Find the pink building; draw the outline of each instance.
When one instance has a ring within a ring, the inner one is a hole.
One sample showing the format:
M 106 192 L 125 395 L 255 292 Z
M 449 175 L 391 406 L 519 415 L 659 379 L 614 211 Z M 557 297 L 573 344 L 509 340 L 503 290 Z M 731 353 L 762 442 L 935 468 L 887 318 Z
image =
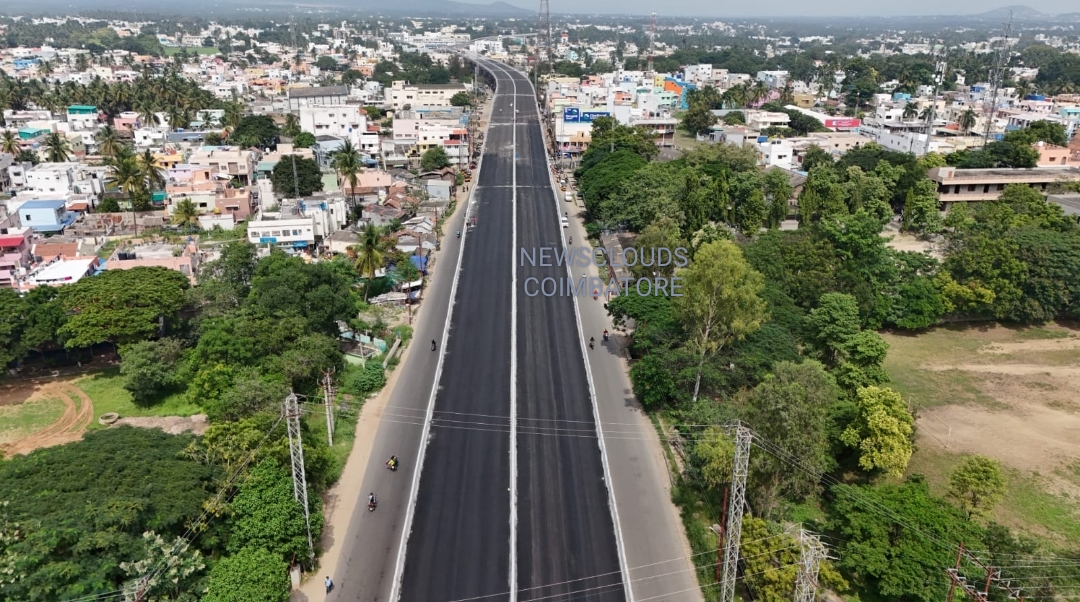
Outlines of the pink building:
M 1080 165 L 1080 152 L 1074 151 L 1069 148 L 1050 144 L 1043 141 L 1039 141 L 1034 145 L 1039 154 L 1039 158 L 1037 161 L 1037 167 L 1061 166 Z
M 28 229 L 20 234 L 10 234 L 0 236 L 0 287 L 15 287 L 16 275 L 19 268 L 28 268 L 32 258 L 30 241 L 31 231 Z

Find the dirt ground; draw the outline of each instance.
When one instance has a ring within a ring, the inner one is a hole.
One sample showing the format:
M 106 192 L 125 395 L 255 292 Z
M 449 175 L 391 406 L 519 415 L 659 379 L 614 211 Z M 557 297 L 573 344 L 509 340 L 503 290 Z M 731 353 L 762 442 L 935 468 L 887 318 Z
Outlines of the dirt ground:
M 919 446 L 940 449 L 946 444 L 951 453 L 974 453 L 991 457 L 1025 474 L 1038 474 L 1048 492 L 1067 494 L 1074 498 L 1080 497 L 1080 486 L 1058 474 L 1080 458 L 1080 332 L 1057 327 L 1047 331 L 1057 338 L 1024 339 L 1031 332 L 1013 331 L 999 326 L 985 329 L 973 329 L 957 335 L 976 338 L 976 345 L 964 351 L 952 350 L 951 357 L 926 357 L 920 366 L 921 370 L 934 373 L 947 372 L 957 379 L 967 378 L 978 391 L 993 403 L 946 403 L 918 409 Z
M 72 442 L 80 439 L 93 417 L 93 406 L 89 397 L 79 389 L 67 382 L 57 381 L 46 383 L 31 391 L 27 396 L 28 400 L 43 397 L 59 398 L 64 403 L 64 411 L 59 419 L 43 429 L 31 435 L 10 443 L 0 446 L 5 456 L 28 453 L 36 449 Z
M 927 252 L 940 259 L 941 255 L 930 242 L 919 239 L 912 235 L 893 231 L 888 231 L 883 234 L 888 236 L 892 239 L 887 242 L 887 246 L 898 251 Z
M 177 435 L 185 433 L 200 435 L 204 434 L 208 427 L 209 423 L 205 414 L 200 414 L 187 417 L 174 416 L 156 417 L 134 417 L 122 418 L 113 423 L 112 427 L 127 425 L 140 428 L 158 428 L 169 434 Z

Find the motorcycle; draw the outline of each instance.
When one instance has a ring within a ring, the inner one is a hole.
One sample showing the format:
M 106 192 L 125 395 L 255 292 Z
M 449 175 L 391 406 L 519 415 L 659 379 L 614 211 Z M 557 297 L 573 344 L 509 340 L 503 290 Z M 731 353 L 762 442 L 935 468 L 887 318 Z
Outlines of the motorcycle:
M 431 344 L 431 350 L 434 351 L 436 350 L 436 342 L 433 340 Z
M 387 468 L 392 471 L 396 471 L 398 466 L 398 461 L 397 463 L 396 459 L 390 459 L 386 464 Z
M 369 512 L 373 512 L 375 510 L 376 506 L 377 505 L 375 500 L 369 500 L 368 507 Z
M 460 230 L 458 231 L 456 231 L 457 238 L 460 238 L 461 234 Z
M 603 339 L 604 341 L 608 341 L 609 339 L 609 335 L 608 331 L 605 330 L 603 334 Z

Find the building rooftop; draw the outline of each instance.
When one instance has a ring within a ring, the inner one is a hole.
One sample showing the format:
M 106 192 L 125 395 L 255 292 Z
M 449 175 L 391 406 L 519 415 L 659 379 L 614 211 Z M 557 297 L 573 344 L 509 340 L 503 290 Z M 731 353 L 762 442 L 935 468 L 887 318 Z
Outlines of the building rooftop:
M 307 98 L 332 95 L 337 96 L 349 95 L 347 86 L 320 86 L 322 87 L 289 88 L 289 98 Z
M 30 209 L 47 209 L 54 210 L 66 207 L 66 201 L 62 200 L 32 200 L 26 202 L 18 208 L 21 210 Z
M 95 256 L 88 258 L 82 258 L 63 260 L 58 261 L 46 266 L 39 271 L 33 274 L 32 278 L 38 282 L 55 282 L 76 281 L 85 276 L 97 259 Z

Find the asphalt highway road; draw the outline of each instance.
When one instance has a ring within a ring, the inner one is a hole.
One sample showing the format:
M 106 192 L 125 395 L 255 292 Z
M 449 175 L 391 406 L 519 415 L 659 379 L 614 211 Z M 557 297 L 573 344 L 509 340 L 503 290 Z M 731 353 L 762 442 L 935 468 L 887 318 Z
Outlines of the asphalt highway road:
M 445 602 L 474 598 L 494 602 L 545 600 L 626 601 L 628 581 L 638 599 L 700 600 L 681 539 L 679 521 L 666 494 L 663 458 L 641 454 L 652 431 L 647 419 L 636 413 L 622 359 L 600 340 L 606 320 L 601 304 L 592 299 L 526 294 L 527 278 L 567 280 L 565 267 L 527 265 L 519 251 L 563 246 L 568 231 L 585 240 L 577 224 L 563 230 L 558 217 L 568 207 L 553 191 L 532 87 L 523 74 L 498 63 L 486 64 L 498 81 L 479 172 L 467 212 L 460 207 L 447 230 L 464 230 L 461 240 L 449 236 L 425 298 L 425 313 L 380 423 L 361 490 L 376 492 L 380 506 L 372 514 L 359 502 L 341 541 L 342 555 L 334 577 L 337 587 L 327 600 Z M 400 456 L 401 468 L 393 474 L 382 466 L 391 453 Z M 597 414 L 601 422 L 616 435 L 598 438 Z M 612 513 L 614 506 L 629 529 L 624 535 Z M 601 441 L 606 441 L 610 469 L 606 471 Z M 426 349 L 431 339 L 440 340 L 437 353 Z M 584 346 L 589 335 L 596 337 L 596 350 Z M 590 375 L 595 380 L 598 407 L 593 402 Z M 430 410 L 430 431 L 423 426 Z

